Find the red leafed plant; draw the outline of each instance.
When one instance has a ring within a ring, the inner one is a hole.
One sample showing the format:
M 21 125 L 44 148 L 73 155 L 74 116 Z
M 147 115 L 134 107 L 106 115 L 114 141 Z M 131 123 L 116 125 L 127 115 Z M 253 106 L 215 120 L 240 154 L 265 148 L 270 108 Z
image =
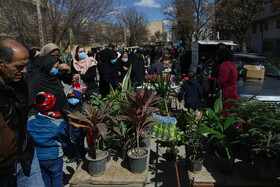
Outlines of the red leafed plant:
M 123 102 L 127 105 L 123 106 L 125 107 L 127 114 L 126 116 L 122 116 L 118 119 L 123 120 L 130 122 L 134 125 L 136 130 L 137 152 L 137 156 L 140 156 L 139 141 L 139 137 L 143 130 L 154 124 L 158 122 L 157 118 L 156 118 L 151 115 L 159 110 L 160 109 L 152 107 L 152 105 L 156 103 L 159 100 L 159 96 L 154 97 L 156 96 L 153 95 L 153 91 L 147 88 L 144 90 L 139 89 L 136 93 L 137 94 L 133 93 L 127 94 L 127 95 L 124 99 L 126 100 Z
M 78 111 L 73 112 L 69 112 L 68 116 L 72 118 L 72 120 L 71 124 L 75 126 L 76 127 L 84 129 L 90 131 L 90 133 L 94 136 L 92 136 L 94 144 L 92 148 L 92 151 L 88 155 L 94 159 L 96 159 L 98 150 L 99 148 L 99 140 L 101 136 L 104 140 L 106 138 L 107 132 L 107 127 L 110 122 L 114 121 L 114 117 L 110 116 L 111 111 L 110 109 L 112 105 L 112 102 L 109 102 L 109 103 L 102 107 L 101 109 L 97 110 L 93 107 L 93 105 L 86 104 L 83 109 L 85 113 L 82 113 Z

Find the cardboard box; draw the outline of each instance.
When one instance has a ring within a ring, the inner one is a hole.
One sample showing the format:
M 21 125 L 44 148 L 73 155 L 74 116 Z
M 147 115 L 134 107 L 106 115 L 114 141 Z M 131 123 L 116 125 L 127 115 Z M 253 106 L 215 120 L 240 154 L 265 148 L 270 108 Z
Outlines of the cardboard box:
M 244 65 L 244 67 L 246 71 L 245 77 L 245 81 L 252 82 L 264 82 L 264 78 L 265 70 L 264 66 L 261 66 L 261 70 L 259 70 L 257 65 Z

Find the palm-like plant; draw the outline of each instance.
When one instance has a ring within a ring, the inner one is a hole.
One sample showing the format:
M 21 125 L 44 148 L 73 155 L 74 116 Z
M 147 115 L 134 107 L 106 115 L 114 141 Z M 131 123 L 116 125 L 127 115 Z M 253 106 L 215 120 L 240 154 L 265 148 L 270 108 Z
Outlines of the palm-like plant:
M 127 115 L 122 116 L 118 119 L 127 121 L 133 124 L 135 128 L 136 132 L 137 150 L 137 156 L 140 156 L 139 141 L 139 137 L 141 133 L 143 130 L 156 123 L 158 123 L 158 119 L 150 115 L 158 111 L 158 108 L 151 107 L 151 105 L 157 103 L 155 102 L 159 100 L 159 96 L 154 97 L 156 96 L 153 95 L 153 91 L 146 88 L 145 90 L 139 90 L 135 93 L 126 94 L 128 95 L 123 99 L 125 99 L 124 103 L 126 103 L 126 105 L 124 105 L 125 109 L 126 109 Z
M 94 141 L 93 151 L 92 151 L 90 156 L 94 159 L 96 159 L 98 150 L 99 148 L 99 140 L 101 136 L 104 140 L 106 138 L 107 132 L 107 126 L 108 126 L 110 122 L 114 121 L 114 118 L 110 116 L 111 110 L 110 112 L 111 105 L 112 107 L 112 102 L 110 102 L 98 110 L 92 105 L 86 104 L 83 109 L 84 109 L 84 113 L 80 113 L 79 111 L 73 112 L 69 112 L 68 116 L 72 118 L 72 120 L 71 124 L 75 126 L 76 127 L 84 129 L 92 132 Z
M 167 112 L 168 114 L 168 110 L 167 101 L 169 97 L 171 92 L 172 92 L 171 83 L 171 77 L 170 75 L 164 76 L 163 75 L 161 72 L 160 75 L 157 75 L 153 77 L 149 77 L 149 80 L 155 89 L 156 90 L 156 94 L 162 98 L 162 102 L 160 104 L 160 108 L 161 112 L 162 112 L 164 108 Z

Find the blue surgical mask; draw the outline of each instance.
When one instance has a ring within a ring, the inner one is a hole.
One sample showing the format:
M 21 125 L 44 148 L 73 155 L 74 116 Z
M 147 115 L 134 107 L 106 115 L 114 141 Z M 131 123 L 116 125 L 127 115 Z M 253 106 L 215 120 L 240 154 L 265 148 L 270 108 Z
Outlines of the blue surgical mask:
M 56 76 L 58 72 L 58 68 L 52 68 L 51 72 L 50 70 L 50 75 L 52 76 Z
M 88 55 L 84 52 L 82 52 L 78 54 L 80 59 L 82 60 L 86 58 L 87 56 Z
M 75 98 L 69 98 L 68 101 L 71 105 L 75 106 L 76 105 L 80 102 L 80 100 Z
M 114 59 L 110 61 L 112 62 L 110 63 L 115 64 L 117 60 L 115 59 Z

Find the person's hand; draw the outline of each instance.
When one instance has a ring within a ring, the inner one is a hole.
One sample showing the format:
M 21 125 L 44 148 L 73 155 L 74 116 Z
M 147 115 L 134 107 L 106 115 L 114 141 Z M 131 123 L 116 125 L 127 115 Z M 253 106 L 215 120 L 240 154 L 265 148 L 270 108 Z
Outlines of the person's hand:
M 72 81 L 77 81 L 80 77 L 80 75 L 78 74 L 74 74 L 73 77 Z
M 34 57 L 36 57 L 40 55 L 40 51 L 36 51 Z
M 121 74 L 122 73 L 118 71 L 118 75 L 120 76 Z
M 127 71 L 129 69 L 127 67 L 123 66 L 124 71 Z
M 67 70 L 68 75 L 70 72 L 71 74 L 71 72 L 70 68 L 67 64 L 63 63 L 59 65 L 58 68 L 60 70 L 64 70 L 62 69 Z
M 119 83 L 119 86 L 122 87 L 122 83 Z

